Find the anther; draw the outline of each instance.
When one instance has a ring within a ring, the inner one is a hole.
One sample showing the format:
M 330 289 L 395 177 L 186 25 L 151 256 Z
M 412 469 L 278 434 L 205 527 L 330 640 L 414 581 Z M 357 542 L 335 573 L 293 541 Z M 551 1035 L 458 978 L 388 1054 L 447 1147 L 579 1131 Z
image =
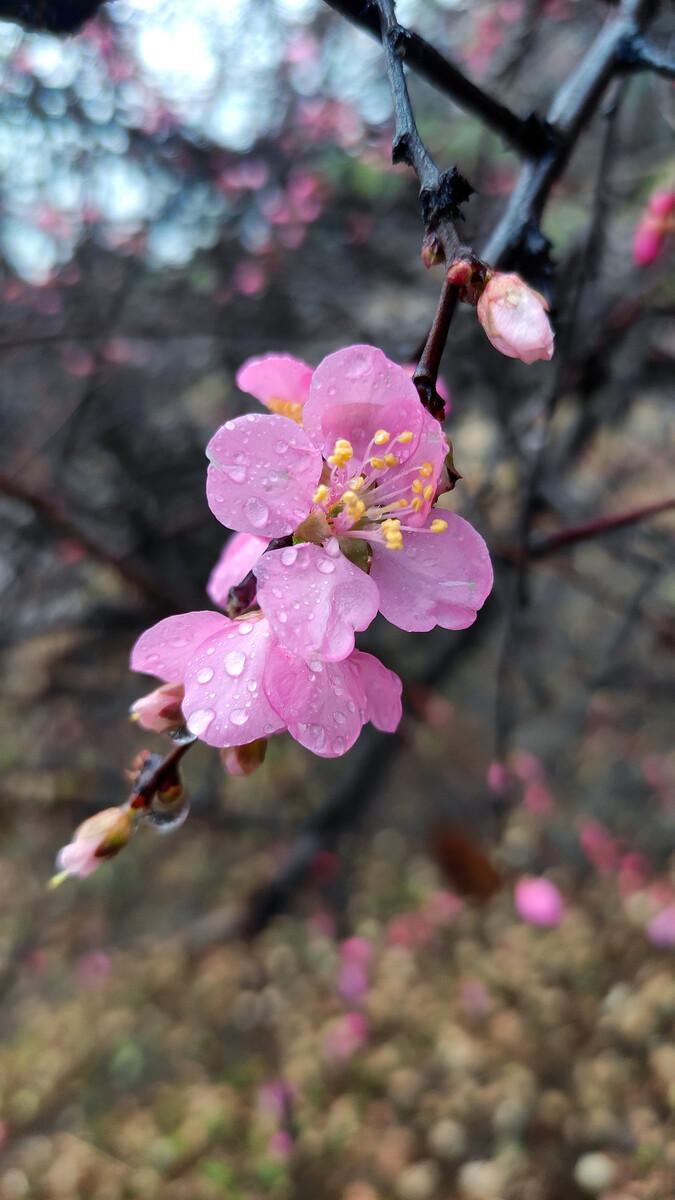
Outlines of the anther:
M 431 533 L 438 533 L 442 532 L 448 528 L 448 522 L 442 519 L 433 519 L 429 528 Z
M 382 470 L 386 468 L 387 464 L 384 458 L 372 456 L 369 461 L 371 466 L 372 467 L 377 470 Z
M 376 431 L 373 437 L 373 443 L 376 445 L 383 445 L 387 443 L 390 439 L 390 435 L 385 429 L 380 429 Z
M 413 433 L 410 431 L 404 431 L 397 436 L 397 441 L 402 444 L 406 444 L 413 440 Z
M 329 488 L 324 484 L 320 484 L 317 488 L 313 496 L 313 502 L 319 504 L 323 503 L 329 495 Z
M 399 461 L 395 454 L 391 453 L 385 454 L 385 462 L 387 466 L 392 467 L 398 465 Z
M 433 485 L 430 484 L 425 487 L 423 494 L 425 501 L 429 501 L 433 497 L 435 489 Z
M 411 485 L 411 490 L 414 492 L 412 493 L 421 494 L 423 485 L 419 479 L 415 479 Z
M 424 462 L 419 468 L 419 472 L 422 477 L 427 478 L 431 477 L 433 473 L 433 464 L 429 462 Z

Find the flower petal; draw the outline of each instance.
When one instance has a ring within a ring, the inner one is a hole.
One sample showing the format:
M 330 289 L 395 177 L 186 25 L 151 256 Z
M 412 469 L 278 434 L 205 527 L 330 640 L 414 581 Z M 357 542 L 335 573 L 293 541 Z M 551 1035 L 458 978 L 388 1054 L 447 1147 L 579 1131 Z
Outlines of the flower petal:
M 186 669 L 183 709 L 188 729 L 207 744 L 220 747 L 241 745 L 283 730 L 284 725 L 266 697 L 262 684 L 266 660 L 273 643 L 267 621 L 258 617 L 232 621 L 225 619 L 226 627 L 198 647 Z
M 237 533 L 228 539 L 215 566 L 210 575 L 207 585 L 207 593 L 212 601 L 219 606 L 225 607 L 230 589 L 242 581 L 258 560 L 269 544 L 269 539 L 246 533 Z
M 301 410 L 308 398 L 313 369 L 305 362 L 289 355 L 268 354 L 264 356 L 250 359 L 243 364 L 236 376 L 237 386 L 243 391 L 253 396 L 272 411 L 297 419 L 296 414 L 301 417 Z
M 356 650 L 351 657 L 351 662 L 356 666 L 366 698 L 368 718 L 376 728 L 384 732 L 394 732 L 399 725 L 402 715 L 402 684 L 400 678 L 372 654 Z
M 449 447 L 447 438 L 440 423 L 426 411 L 422 409 L 422 424 L 419 440 L 413 453 L 406 462 L 388 469 L 381 477 L 381 482 L 376 490 L 369 494 L 370 503 L 381 503 L 380 496 L 387 500 L 406 498 L 410 502 L 415 500 L 419 510 L 404 514 L 402 518 L 403 523 L 415 527 L 424 527 L 429 512 L 436 499 L 437 489 Z
M 461 629 L 471 625 L 492 587 L 493 573 L 488 551 L 484 541 L 468 522 L 455 514 L 434 508 L 427 519 L 427 529 L 432 519 L 441 518 L 447 522 L 447 529 L 433 534 L 423 531 L 405 531 L 402 551 L 390 551 L 374 541 L 371 574 L 380 589 L 380 611 L 392 623 L 407 631 L 428 631 L 436 625 L 449 629 Z
M 207 477 L 207 499 L 212 512 L 225 525 L 238 531 L 270 538 L 287 535 L 307 516 L 322 469 L 321 456 L 295 422 L 284 416 L 261 414 L 249 414 L 224 424 L 209 442 L 206 453 L 210 461 Z
M 320 670 L 313 670 L 308 663 L 284 650 L 277 645 L 267 659 L 264 681 L 265 691 L 274 708 L 279 712 L 292 736 L 302 745 L 321 757 L 337 757 L 345 753 L 356 741 L 366 718 L 366 700 L 357 670 L 350 658 L 341 662 L 312 664 Z
M 341 553 L 336 539 L 330 539 L 325 548 L 311 543 L 305 543 L 266 553 L 253 570 L 258 582 L 257 599 L 280 644 L 288 651 L 310 661 L 314 658 L 332 661 L 344 660 L 353 651 L 355 630 L 365 630 L 377 614 L 379 598 L 377 586 L 370 577 L 352 563 Z
M 159 622 L 141 635 L 132 649 L 130 660 L 131 669 L 158 677 L 168 683 L 179 683 L 183 681 L 188 661 L 200 644 L 228 626 L 232 622 L 223 614 L 208 610 L 187 613 L 169 617 Z
M 403 462 L 414 452 L 422 425 L 424 411 L 415 388 L 405 369 L 398 364 L 392 362 L 377 348 L 365 345 L 357 345 L 339 351 L 326 357 L 314 371 L 308 400 L 303 411 L 304 428 L 314 443 L 321 448 L 326 457 L 332 453 L 337 438 L 344 438 L 350 441 L 354 450 L 354 466 L 358 467 L 376 430 L 385 429 L 393 436 L 406 431 L 412 432 L 413 438 L 406 444 L 397 446 L 397 456 Z

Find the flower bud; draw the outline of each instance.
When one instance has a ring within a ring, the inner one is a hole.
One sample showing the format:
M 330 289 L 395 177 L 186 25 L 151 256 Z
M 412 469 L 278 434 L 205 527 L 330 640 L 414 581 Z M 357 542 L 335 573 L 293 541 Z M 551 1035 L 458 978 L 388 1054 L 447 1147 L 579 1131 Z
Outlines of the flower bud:
M 264 761 L 267 749 L 267 738 L 260 738 L 250 743 L 240 746 L 223 749 L 220 753 L 221 760 L 226 771 L 233 776 L 247 776 L 253 773 Z
M 136 700 L 130 710 L 131 718 L 139 723 L 143 729 L 158 733 L 166 732 L 184 724 L 184 720 L 181 708 L 184 692 L 183 684 L 171 683 L 161 686 Z
M 639 220 L 634 233 L 632 250 L 633 262 L 640 267 L 651 265 L 659 256 L 663 249 L 667 236 L 675 230 L 675 190 L 659 189 L 652 194 L 648 202 L 646 210 Z
M 89 875 L 99 867 L 105 859 L 115 856 L 128 842 L 134 827 L 134 815 L 128 807 L 112 807 L 101 812 L 90 818 L 78 827 L 71 842 L 60 850 L 56 862 L 57 870 L 63 875 L 83 878 Z
M 554 350 L 554 335 L 547 315 L 548 305 L 544 297 L 528 285 L 515 273 L 507 274 L 496 272 L 489 279 L 477 303 L 478 318 L 493 346 L 501 353 L 529 364 L 540 359 L 551 360 Z

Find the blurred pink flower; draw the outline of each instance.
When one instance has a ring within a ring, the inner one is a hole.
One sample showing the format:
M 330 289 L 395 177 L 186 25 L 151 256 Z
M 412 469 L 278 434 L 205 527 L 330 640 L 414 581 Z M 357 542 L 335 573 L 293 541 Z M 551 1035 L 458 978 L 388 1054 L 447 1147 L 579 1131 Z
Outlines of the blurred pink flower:
M 547 314 L 548 304 L 543 296 L 525 283 L 517 274 L 496 272 L 489 279 L 477 303 L 477 316 L 493 346 L 503 354 L 530 364 L 540 359 L 551 360 L 554 350 L 554 336 Z
M 579 837 L 581 846 L 586 856 L 598 872 L 602 874 L 607 874 L 615 870 L 618 865 L 619 857 L 618 841 L 601 822 L 592 819 L 581 822 Z
M 668 236 L 675 231 L 675 189 L 659 189 L 652 194 L 648 202 L 646 210 L 636 226 L 633 241 L 633 260 L 636 265 L 642 267 L 650 265 L 660 256 Z
M 519 916 L 526 922 L 541 927 L 553 927 L 559 924 L 564 914 L 564 902 L 558 888 L 546 878 L 524 877 L 517 882 L 515 889 L 515 906 Z
M 351 1003 L 358 1003 L 368 991 L 369 983 L 367 972 L 359 962 L 343 962 L 339 970 L 337 984 L 337 991 L 340 996 Z
M 513 783 L 512 774 L 508 767 L 501 762 L 495 761 L 489 765 L 486 775 L 487 786 L 495 795 L 500 796 L 506 795 L 510 789 Z
M 675 902 L 661 909 L 650 920 L 646 928 L 647 937 L 654 945 L 665 948 L 675 946 Z
M 94 951 L 81 957 L 75 965 L 75 973 L 78 981 L 84 988 L 95 989 L 102 986 L 110 976 L 112 964 L 109 956 L 102 951 Z
M 293 1141 L 291 1135 L 285 1130 L 279 1129 L 273 1134 L 268 1144 L 268 1152 L 271 1156 L 284 1161 L 290 1157 L 293 1149 Z
M 343 1062 L 349 1059 L 365 1044 L 368 1034 L 367 1020 L 361 1012 L 350 1012 L 334 1021 L 324 1039 L 323 1048 L 326 1058 L 335 1062 Z

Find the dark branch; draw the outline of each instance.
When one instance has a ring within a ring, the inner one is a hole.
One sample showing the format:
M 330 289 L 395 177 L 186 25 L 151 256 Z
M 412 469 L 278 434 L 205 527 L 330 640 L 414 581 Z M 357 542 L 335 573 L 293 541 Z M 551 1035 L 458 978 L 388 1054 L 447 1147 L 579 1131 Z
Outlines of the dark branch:
M 539 559 L 568 546 L 592 539 L 607 533 L 636 524 L 653 516 L 675 509 L 675 497 L 652 503 L 630 511 L 598 518 L 582 524 L 562 529 L 550 534 L 541 536 L 531 541 L 527 553 L 529 559 Z
M 14 21 L 32 30 L 41 30 L 61 34 L 74 33 L 101 8 L 104 0 L 0 0 L 0 19 Z
M 625 38 L 620 48 L 620 67 L 629 72 L 635 71 L 650 70 L 666 78 L 675 79 L 675 59 L 660 48 L 654 46 L 639 35 L 632 35 Z
M 485 125 L 504 138 L 524 156 L 541 154 L 548 143 L 548 132 L 544 123 L 532 116 L 523 119 L 467 78 L 458 67 L 417 34 L 401 28 L 398 50 L 408 66 L 464 109 L 480 118 Z M 379 39 L 381 35 L 377 6 L 367 0 L 325 0 L 331 7 Z

